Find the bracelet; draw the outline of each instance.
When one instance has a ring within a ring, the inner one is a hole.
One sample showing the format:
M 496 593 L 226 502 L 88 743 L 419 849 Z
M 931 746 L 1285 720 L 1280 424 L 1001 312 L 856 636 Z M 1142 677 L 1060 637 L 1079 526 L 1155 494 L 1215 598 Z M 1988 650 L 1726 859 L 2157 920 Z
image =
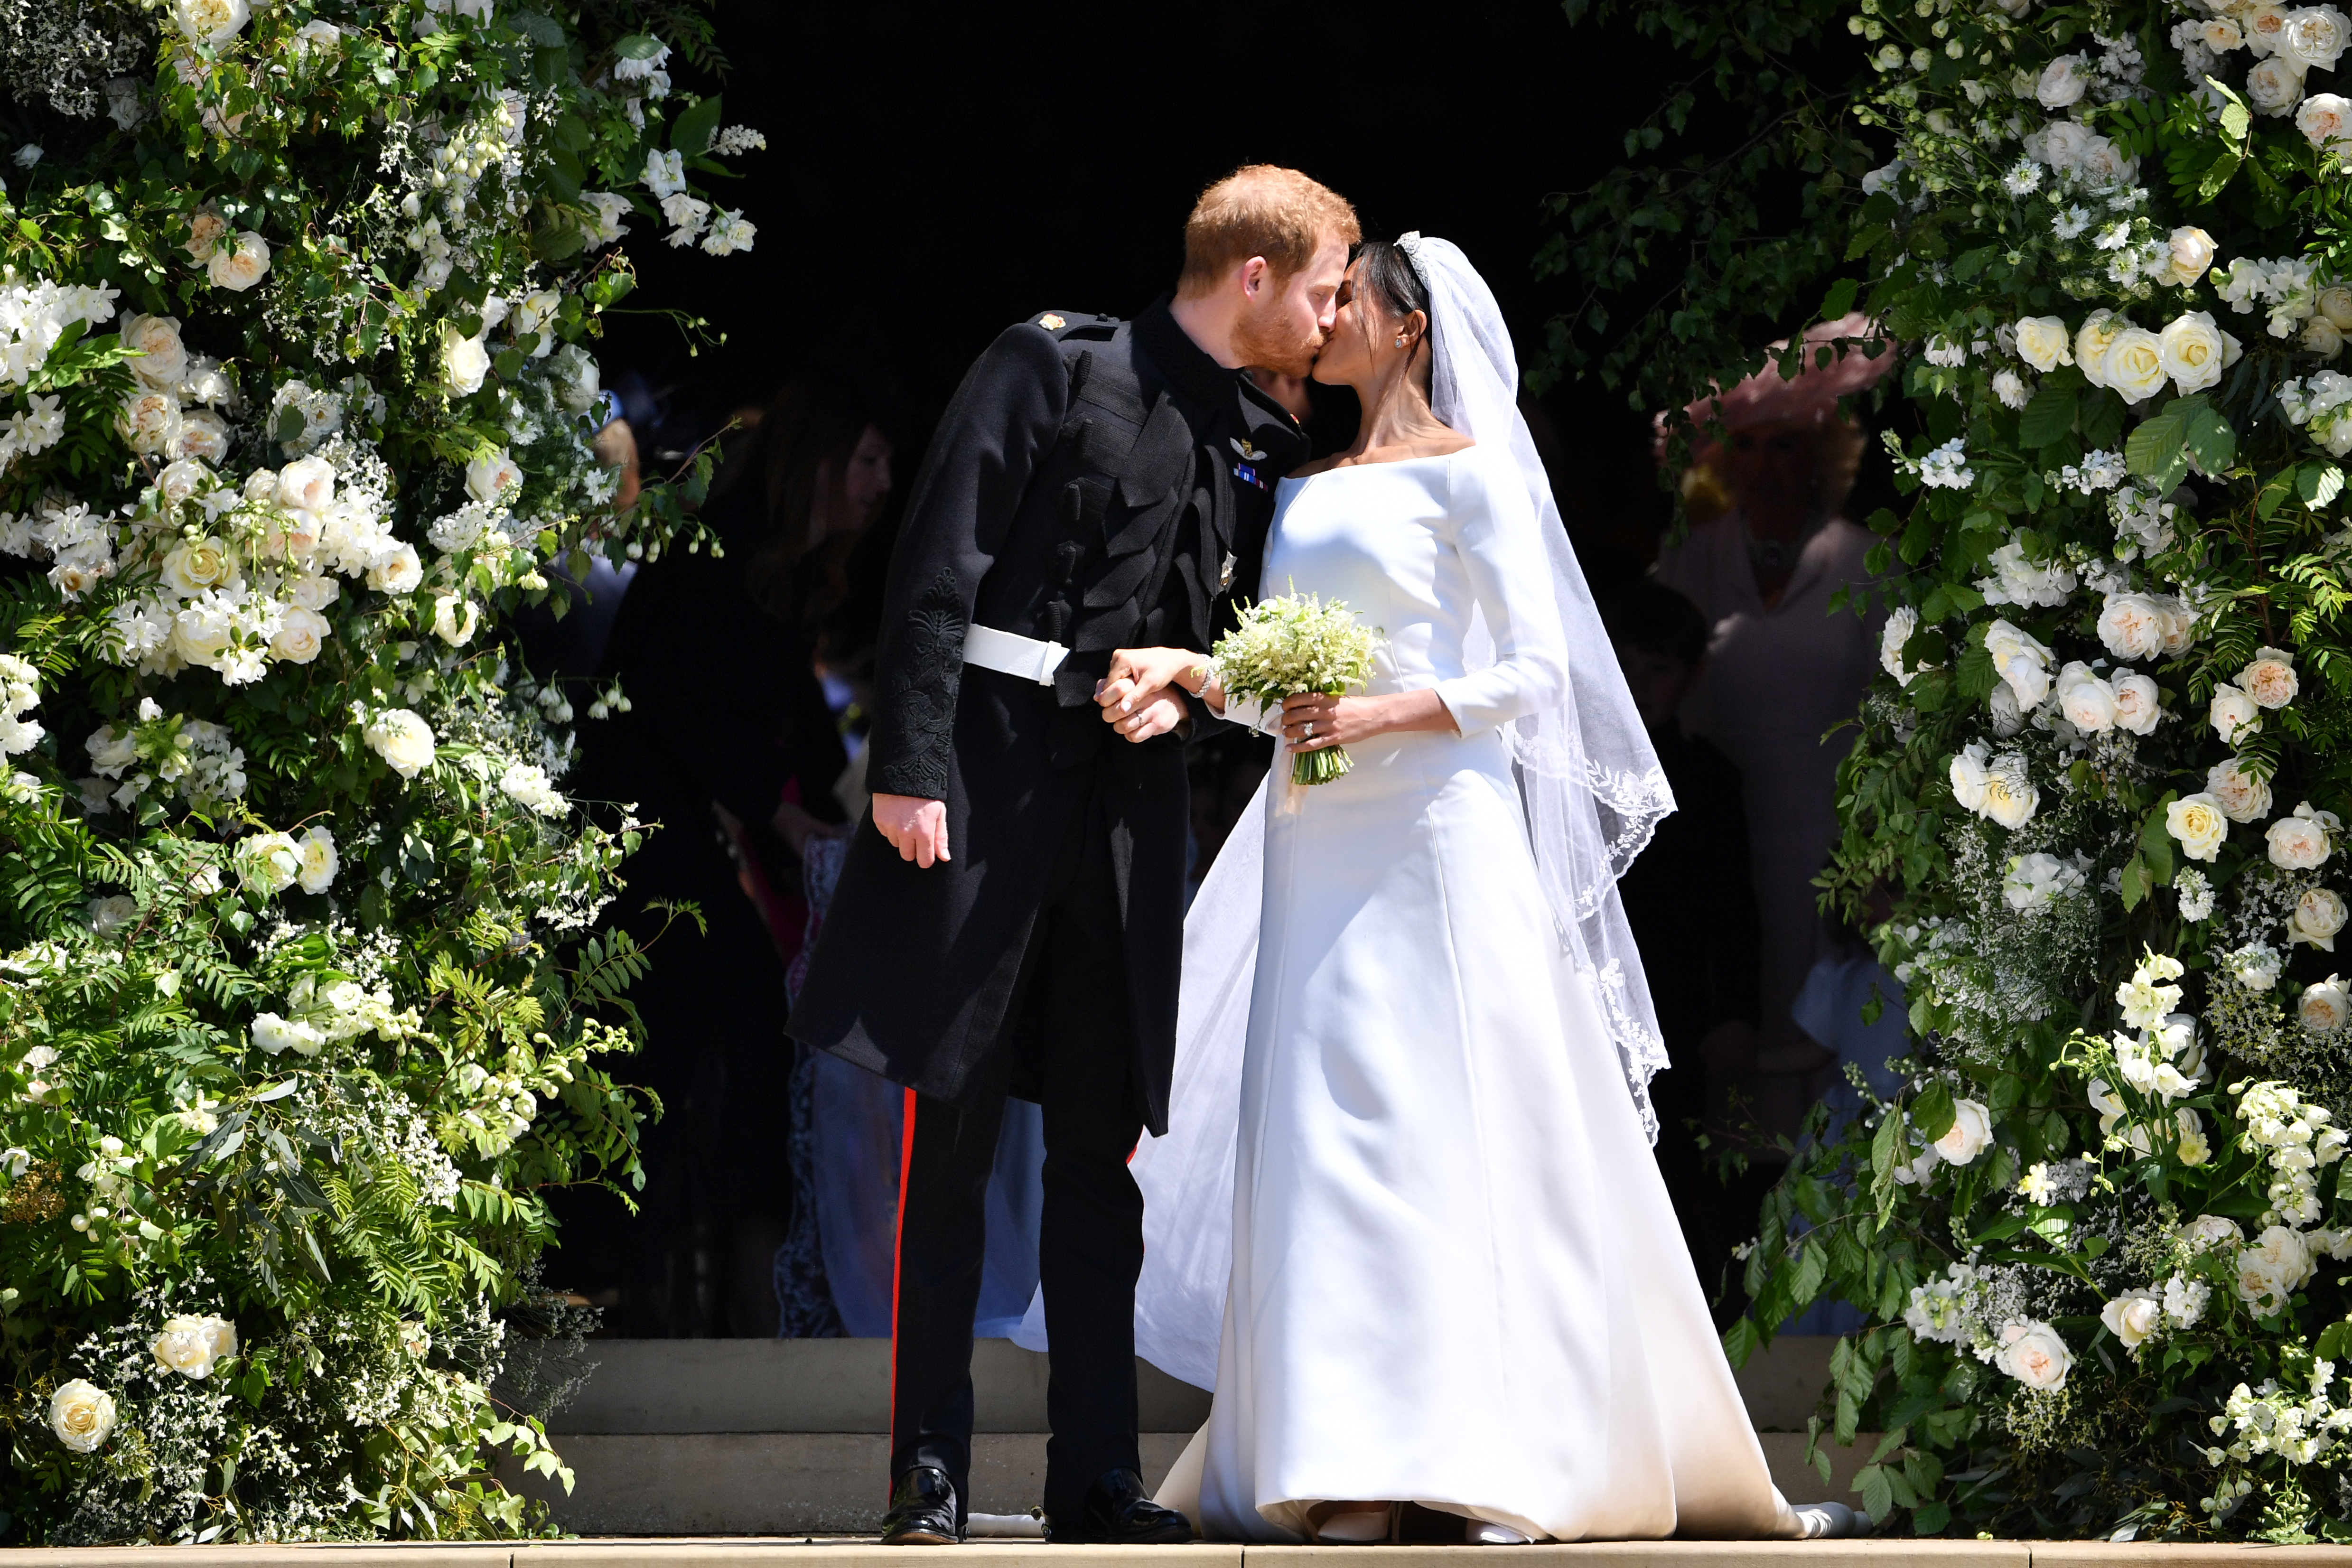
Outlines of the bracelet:
M 1183 672 L 1185 676 L 1197 678 L 1200 684 L 1196 687 L 1184 688 L 1190 695 L 1200 697 L 1211 682 L 1213 673 L 1212 666 L 1205 662 L 1192 667 Z M 1184 680 L 1180 677 L 1177 683 L 1181 687 Z

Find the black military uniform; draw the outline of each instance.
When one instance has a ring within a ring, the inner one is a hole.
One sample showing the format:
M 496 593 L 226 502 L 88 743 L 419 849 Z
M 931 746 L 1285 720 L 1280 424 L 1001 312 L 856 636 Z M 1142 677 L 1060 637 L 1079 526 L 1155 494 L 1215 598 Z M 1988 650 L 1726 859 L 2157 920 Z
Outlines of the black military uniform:
M 972 1417 L 971 1334 L 983 1256 L 983 1198 L 1007 1092 L 1041 1102 L 1047 1147 L 1040 1265 L 1052 1342 L 1046 1509 L 1057 1539 L 1086 1539 L 1088 1489 L 1110 1471 L 1139 1469 L 1132 1297 L 1141 1261 L 1141 1198 L 1125 1166 L 1143 1128 L 1164 1132 L 1174 1047 L 1188 811 L 1183 742 L 1172 734 L 1133 744 L 1104 722 L 1094 693 L 1118 647 L 1209 645 L 1233 584 L 1254 584 L 1278 477 L 1306 457 L 1306 438 L 1282 407 L 1189 340 L 1163 300 L 1134 322 L 1049 313 L 1007 330 L 973 365 L 944 417 L 909 503 L 891 570 L 877 672 L 868 787 L 945 802 L 951 859 L 925 869 L 902 859 L 867 819 L 860 825 L 789 1032 L 912 1088 L 894 1351 L 893 1481 L 933 1466 L 954 1485 L 960 1531 Z M 974 624 L 1070 647 L 1050 684 L 963 663 L 965 636 Z

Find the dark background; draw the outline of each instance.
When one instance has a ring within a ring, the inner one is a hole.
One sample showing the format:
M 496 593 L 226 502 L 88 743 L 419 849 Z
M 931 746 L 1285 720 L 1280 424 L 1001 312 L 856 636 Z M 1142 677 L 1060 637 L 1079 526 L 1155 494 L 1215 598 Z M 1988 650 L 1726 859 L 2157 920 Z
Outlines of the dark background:
M 669 318 L 636 313 L 614 320 L 602 357 L 609 385 L 631 369 L 667 394 L 677 431 L 716 423 L 730 408 L 761 401 L 799 363 L 845 359 L 896 383 L 903 405 L 902 489 L 920 441 L 973 356 L 1006 324 L 1048 309 L 1134 316 L 1174 282 L 1185 216 L 1201 186 L 1244 162 L 1300 167 L 1354 200 L 1371 237 L 1415 228 L 1457 241 L 1489 279 L 1527 359 L 1549 316 L 1573 304 L 1566 280 L 1533 281 L 1547 193 L 1583 185 L 1622 154 L 1622 132 L 1654 104 L 1673 62 L 1625 26 L 1570 26 L 1549 0 L 1465 5 L 1129 6 L 1045 1 L 977 6 L 880 0 L 837 5 L 718 0 L 716 17 L 730 72 L 715 85 L 672 57 L 677 84 L 725 93 L 725 121 L 763 131 L 770 149 L 730 160 L 745 176 L 714 193 L 760 226 L 756 250 L 726 259 L 667 248 L 642 217 L 626 241 L 644 284 L 628 307 L 681 307 L 727 339 L 695 354 Z M 1597 577 L 1625 572 L 1669 515 L 1650 460 L 1648 418 L 1591 383 L 1565 384 L 1547 398 L 1560 505 Z

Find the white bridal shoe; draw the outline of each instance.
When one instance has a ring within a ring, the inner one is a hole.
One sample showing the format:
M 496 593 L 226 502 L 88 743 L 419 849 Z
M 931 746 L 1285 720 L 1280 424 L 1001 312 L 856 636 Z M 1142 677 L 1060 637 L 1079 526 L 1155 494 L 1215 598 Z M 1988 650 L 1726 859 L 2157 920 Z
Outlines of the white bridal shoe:
M 1465 1540 L 1466 1543 L 1474 1545 L 1517 1545 L 1531 1543 L 1531 1538 L 1505 1525 L 1475 1519 L 1465 1520 Z
M 1792 1511 L 1803 1527 L 1803 1540 L 1848 1538 L 1862 1533 L 1868 1526 L 1868 1518 L 1839 1501 L 1792 1505 Z
M 1345 1544 L 1370 1544 L 1386 1542 L 1394 1537 L 1397 1510 L 1395 1504 L 1372 1509 L 1356 1510 L 1335 1513 L 1316 1528 L 1316 1537 L 1318 1543 Z

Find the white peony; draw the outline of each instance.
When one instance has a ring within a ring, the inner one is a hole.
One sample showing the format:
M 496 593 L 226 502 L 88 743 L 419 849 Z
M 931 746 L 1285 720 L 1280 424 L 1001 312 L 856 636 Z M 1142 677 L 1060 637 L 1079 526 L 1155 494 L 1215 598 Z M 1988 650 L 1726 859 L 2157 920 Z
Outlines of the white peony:
M 2054 110 L 2069 107 L 2082 100 L 2089 87 L 2089 64 L 2082 54 L 2071 54 L 2054 58 L 2045 68 L 2035 86 L 2035 96 L 2043 108 Z
M 2039 372 L 2047 373 L 2061 365 L 2074 363 L 2072 335 L 2062 318 L 2054 316 L 2021 318 L 2015 324 L 2013 330 L 2018 353 Z
M 2268 816 L 2273 800 L 2268 782 L 2242 764 L 2242 759 L 2233 757 L 2213 764 L 2208 771 L 2205 793 L 2213 797 L 2230 820 L 2242 824 L 2260 821 Z
M 2342 931 L 2347 915 L 2345 900 L 2330 889 L 2315 888 L 2302 892 L 2286 922 L 2289 943 L 2305 942 L 2326 951 L 2334 952 L 2334 937 Z
M 1951 1127 L 1935 1142 L 1934 1148 L 1942 1159 L 1955 1165 L 1968 1165 L 1991 1142 L 1992 1124 L 1989 1108 L 1968 1098 L 1954 1100 L 1955 1120 Z
M 2242 738 L 2258 731 L 2262 728 L 2261 710 L 2254 699 L 2235 685 L 2216 686 L 2209 710 L 2209 721 L 2224 744 L 2236 745 Z
M 2288 705 L 2299 693 L 2299 681 L 2293 666 L 2293 653 L 2266 646 L 2258 649 L 2254 658 L 2239 674 L 2234 682 L 2263 708 L 2275 710 Z
M 313 825 L 295 842 L 300 864 L 298 880 L 304 893 L 318 894 L 326 891 L 339 869 L 339 855 L 331 832 L 324 826 Z
M 2210 312 L 2195 311 L 2182 315 L 2165 327 L 2159 340 L 2162 368 L 2183 395 L 2209 389 L 2219 382 L 2227 353 L 2222 336 Z
M 2109 344 L 2101 368 L 2105 384 L 2128 404 L 2136 405 L 2162 391 L 2168 375 L 2163 341 L 2155 333 L 2135 326 L 2121 331 Z
M 2033 1390 L 2053 1392 L 2064 1386 L 2074 1358 L 2057 1330 L 2046 1322 L 2029 1321 L 2006 1323 L 2000 1331 L 1994 1360 L 2000 1370 Z
M 2146 1289 L 2135 1289 L 2109 1301 L 2101 1310 L 2101 1321 L 2127 1350 L 2135 1350 L 2156 1333 L 2162 1324 L 2162 1301 L 2156 1292 Z
M 392 709 L 380 713 L 367 724 L 364 733 L 367 743 L 404 779 L 410 779 L 433 763 L 436 752 L 433 731 L 419 715 L 407 709 Z
M 2343 350 L 2344 339 L 2341 331 L 2326 315 L 2315 315 L 2305 323 L 2298 341 L 2303 349 L 2322 358 L 2334 358 Z
M 2298 1018 L 2304 1026 L 2315 1033 L 2332 1034 L 2342 1029 L 2348 1018 L 2352 1018 L 2352 997 L 2338 976 L 2331 975 L 2327 980 L 2313 984 L 2305 988 L 2297 1005 Z
M 57 1387 L 48 1405 L 48 1421 L 53 1433 L 67 1448 L 77 1453 L 92 1453 L 105 1443 L 116 1425 L 116 1407 L 111 1396 L 85 1379 L 74 1379 Z
M 2294 1291 L 2307 1282 L 2314 1271 L 2314 1258 L 2306 1239 L 2297 1232 L 2282 1226 L 2272 1226 L 2237 1253 L 2234 1268 L 2237 1293 L 2242 1300 L 2263 1315 L 2283 1310 Z
M 206 264 L 209 279 L 215 286 L 240 293 L 252 288 L 268 272 L 271 263 L 271 249 L 263 237 L 257 232 L 247 229 L 230 239 L 225 238 L 214 248 Z
M 167 390 L 143 389 L 132 392 L 123 401 L 117 416 L 117 428 L 133 451 L 144 456 L 176 457 L 183 416 L 177 398 Z
M 2056 679 L 2055 689 L 2062 714 L 2080 731 L 2090 734 L 2105 732 L 2115 726 L 2116 704 L 2114 689 L 2079 660 L 2065 665 Z
M 2352 330 L 2352 287 L 2336 284 L 2320 290 L 2315 300 L 2315 309 L 2328 319 L 2341 331 Z M 2347 102 L 2347 111 L 2352 111 L 2352 102 Z
M 2116 726 L 2136 735 L 2145 736 L 2153 733 L 2163 715 L 2158 688 L 2151 679 L 2139 673 L 2127 671 L 2116 677 L 2112 683 L 2115 697 Z
M 172 0 L 173 20 L 192 42 L 216 47 L 234 37 L 250 19 L 250 0 Z
M 2209 794 L 2199 793 L 2177 799 L 2168 805 L 2166 826 L 2168 834 L 2181 844 L 2183 855 L 2191 859 L 2213 862 L 2228 833 L 2228 821 L 2220 801 Z
M 184 409 L 181 414 L 179 430 L 172 449 L 180 458 L 218 463 L 227 456 L 230 444 L 230 431 L 227 422 L 219 415 L 207 408 Z

